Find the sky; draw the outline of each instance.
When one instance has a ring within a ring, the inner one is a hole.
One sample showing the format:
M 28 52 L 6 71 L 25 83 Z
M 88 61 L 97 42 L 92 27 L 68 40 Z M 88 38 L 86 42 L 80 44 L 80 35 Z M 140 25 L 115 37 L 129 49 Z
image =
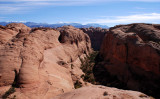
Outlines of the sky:
M 151 23 L 160 24 L 160 0 L 0 0 L 0 22 L 6 21 L 7 22 L 28 22 L 47 23 L 51 24 L 58 23 L 79 23 L 83 24 L 92 23 L 96 23 L 104 25 L 111 26 L 122 24 L 139 23 Z

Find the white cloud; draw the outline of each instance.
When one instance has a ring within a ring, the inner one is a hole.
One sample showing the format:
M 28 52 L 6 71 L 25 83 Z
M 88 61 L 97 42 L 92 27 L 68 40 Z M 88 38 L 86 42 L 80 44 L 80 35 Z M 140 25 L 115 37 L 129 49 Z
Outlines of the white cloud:
M 6 17 L 0 17 L 0 21 L 4 20 Z
M 70 5 L 75 6 L 84 5 L 91 4 L 95 4 L 103 2 L 111 2 L 115 1 L 119 2 L 122 1 L 126 1 L 135 2 L 133 1 L 140 2 L 160 2 L 160 0 L 0 0 L 0 13 L 6 14 L 9 13 L 9 14 L 14 13 L 22 12 L 31 11 L 31 9 L 38 8 L 38 7 L 51 6 L 72 6 Z M 136 8 L 139 9 L 143 9 L 141 8 Z
M 145 2 L 160 2 L 160 0 L 121 0 L 124 1 L 132 1 Z
M 0 0 L 0 13 L 7 14 L 9 14 L 21 12 L 31 11 L 31 9 L 36 9 L 40 7 L 51 6 L 69 6 L 73 5 L 76 6 L 80 5 L 84 5 L 96 2 L 100 2 L 96 0 L 76 0 L 78 1 L 74 0 Z
M 21 2 L 25 1 L 30 2 L 36 2 L 39 1 L 37 2 L 42 1 L 65 1 L 63 2 L 68 1 L 73 1 L 71 2 L 76 1 L 74 0 L 0 0 L 1 3 L 2 1 L 5 2 Z M 146 2 L 160 2 L 160 0 L 98 0 L 99 1 L 133 1 Z M 97 0 L 75 0 L 77 1 L 88 1 L 92 2 L 93 1 L 97 1 Z
M 136 23 L 159 23 L 160 21 L 160 13 L 150 13 L 148 14 L 140 14 L 125 16 L 108 16 L 104 17 L 103 15 L 103 18 L 91 20 L 86 23 L 93 23 L 108 24 L 121 24 Z
M 135 8 L 135 9 L 142 10 L 146 9 L 148 8 L 136 7 Z

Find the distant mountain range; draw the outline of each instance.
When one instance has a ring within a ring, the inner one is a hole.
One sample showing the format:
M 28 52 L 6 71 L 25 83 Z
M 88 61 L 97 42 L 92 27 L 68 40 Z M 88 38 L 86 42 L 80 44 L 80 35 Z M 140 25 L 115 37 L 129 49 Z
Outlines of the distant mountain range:
M 77 28 L 84 28 L 95 27 L 108 28 L 109 28 L 109 27 L 105 25 L 96 24 L 92 23 L 94 24 L 89 24 L 83 25 L 79 23 L 60 23 L 52 24 L 42 23 L 28 22 L 20 22 L 22 23 L 29 27 L 49 27 L 54 28 L 61 27 L 67 25 L 71 25 Z M 20 23 L 18 22 L 0 22 L 0 25 L 3 25 L 4 26 L 10 23 Z

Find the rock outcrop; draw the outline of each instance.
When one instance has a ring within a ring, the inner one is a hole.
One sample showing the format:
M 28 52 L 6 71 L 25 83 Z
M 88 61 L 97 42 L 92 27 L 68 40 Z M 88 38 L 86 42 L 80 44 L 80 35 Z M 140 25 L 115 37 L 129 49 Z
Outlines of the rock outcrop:
M 160 25 L 148 24 L 131 24 L 129 25 L 122 25 L 116 26 L 110 29 L 108 33 L 106 34 L 103 42 L 101 47 L 99 55 L 97 57 L 97 63 L 94 68 L 94 74 L 96 78 L 97 81 L 104 85 L 117 86 L 115 87 L 127 89 L 137 90 L 156 97 L 160 97 L 159 93 L 160 91 Z
M 84 32 L 89 35 L 89 36 L 91 40 L 91 44 L 92 48 L 96 51 L 99 51 L 100 49 L 100 47 L 102 43 L 104 37 L 108 30 L 109 29 L 103 29 L 99 27 L 95 28 L 93 27 L 89 27 L 91 28 L 82 28 L 80 29 L 84 31 L 82 32 Z
M 61 95 L 57 96 L 54 98 L 52 99 L 150 99 L 152 98 L 142 93 L 133 91 L 122 90 L 115 88 L 106 87 L 98 85 L 97 86 L 93 86 L 85 87 L 74 90 L 70 92 L 65 93 Z
M 36 28 L 32 29 L 22 24 L 13 23 L 6 26 L 7 27 L 0 26 L 0 97 L 9 97 L 11 98 L 16 97 L 16 99 L 48 99 L 56 95 L 66 92 L 71 91 L 74 87 L 74 81 L 78 80 L 83 82 L 80 76 L 84 73 L 80 69 L 81 63 L 79 57 L 83 58 L 85 56 L 92 51 L 91 48 L 91 43 L 89 38 L 87 34 L 85 34 L 82 30 L 71 27 L 65 27 L 59 28 L 60 32 L 56 30 L 49 28 Z

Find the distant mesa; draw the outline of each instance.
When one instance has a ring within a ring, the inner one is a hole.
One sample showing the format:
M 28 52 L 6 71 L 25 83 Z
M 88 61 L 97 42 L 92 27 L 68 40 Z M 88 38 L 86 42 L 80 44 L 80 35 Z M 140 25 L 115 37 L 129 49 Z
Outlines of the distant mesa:
M 71 25 L 77 28 L 84 28 L 95 27 L 108 28 L 110 28 L 108 26 L 104 25 L 97 24 L 93 23 L 94 24 L 89 24 L 83 25 L 79 23 L 62 23 L 52 24 L 42 23 L 28 22 L 21 22 L 27 26 L 32 28 L 33 27 L 49 27 L 54 28 L 61 27 L 67 25 Z M 6 26 L 7 24 L 12 23 L 18 23 L 16 22 L 0 22 L 0 25 Z

